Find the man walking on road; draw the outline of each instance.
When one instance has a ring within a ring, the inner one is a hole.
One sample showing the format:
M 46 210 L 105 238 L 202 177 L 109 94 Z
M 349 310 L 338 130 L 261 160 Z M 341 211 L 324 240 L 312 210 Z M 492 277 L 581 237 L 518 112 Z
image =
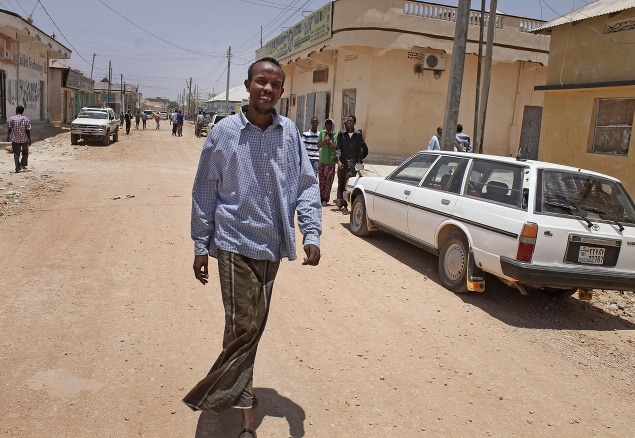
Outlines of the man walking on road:
M 177 134 L 178 136 L 182 136 L 182 129 L 184 121 L 184 116 L 181 110 L 178 110 L 177 115 Z
M 320 156 L 317 143 L 318 143 L 318 127 L 319 121 L 317 117 L 312 117 L 310 123 L 312 128 L 302 134 L 302 138 L 311 164 L 317 177 L 318 173 L 319 161 Z
M 294 220 L 295 212 L 306 255 L 303 265 L 318 265 L 320 260 L 321 210 L 318 185 L 297 129 L 291 120 L 277 114 L 274 108 L 284 90 L 285 75 L 278 61 L 272 58 L 262 58 L 249 67 L 245 85 L 250 95 L 249 104 L 238 114 L 225 118 L 212 130 L 203 147 L 192 193 L 192 237 L 195 243 L 194 272 L 196 279 L 205 285 L 208 281 L 208 258 L 217 258 L 221 292 L 225 313 L 223 350 L 208 374 L 185 396 L 184 401 L 191 409 L 218 412 L 230 406 L 241 410 L 241 438 L 256 438 L 254 408 L 258 403 L 252 391 L 253 370 L 257 347 L 267 321 L 273 285 L 281 259 L 285 257 L 292 261 L 296 258 Z
M 172 131 L 172 135 L 175 136 L 177 135 L 178 121 L 178 113 L 175 111 L 174 111 L 171 116 Z
M 124 117 L 125 122 L 126 134 L 128 135 L 130 131 L 131 126 L 132 116 L 130 112 L 130 110 L 127 110 Z
M 335 164 L 337 161 L 337 155 L 336 155 L 338 131 L 333 130 L 334 125 L 332 119 L 327 119 L 324 123 L 324 129 L 319 132 L 318 138 L 319 160 L 319 165 L 318 172 L 321 201 L 323 208 L 327 206 L 330 199 L 332 186 L 335 173 Z
M 142 125 L 143 129 L 146 129 L 147 117 L 147 113 L 146 115 L 145 111 L 141 113 Z
M 24 110 L 24 106 L 16 106 L 16 115 L 9 118 L 8 124 L 7 141 L 11 141 L 14 158 L 16 173 L 19 173 L 21 169 L 26 171 L 28 164 L 28 149 L 31 144 L 31 136 L 30 131 L 31 129 L 30 120 L 23 115 Z M 20 152 L 22 156 L 20 160 Z
M 341 208 L 343 214 L 349 214 L 347 202 L 343 198 L 343 193 L 345 189 L 347 178 L 355 175 L 355 165 L 362 162 L 364 158 L 368 155 L 368 148 L 361 133 L 355 130 L 356 118 L 354 115 L 349 115 L 346 119 L 346 131 L 340 131 L 338 135 L 337 146 L 340 152 L 337 174 L 338 178 L 337 197 L 334 201 L 338 208 Z

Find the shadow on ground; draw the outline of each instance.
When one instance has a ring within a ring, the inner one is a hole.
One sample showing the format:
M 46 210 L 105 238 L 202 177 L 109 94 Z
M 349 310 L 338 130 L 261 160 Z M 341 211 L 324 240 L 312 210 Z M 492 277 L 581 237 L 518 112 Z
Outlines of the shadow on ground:
M 289 432 L 288 436 L 295 438 L 304 437 L 305 433 L 304 428 L 305 412 L 300 406 L 288 398 L 280 395 L 274 389 L 268 388 L 254 388 L 253 391 L 259 402 L 258 406 L 255 410 L 257 427 L 259 427 L 265 417 L 285 418 L 289 426 Z M 202 412 L 199 418 L 195 438 L 224 438 L 238 436 L 240 429 L 240 414 L 237 409 L 229 409 L 217 414 L 206 412 Z
M 634 330 L 635 326 L 632 322 L 607 312 L 593 305 L 593 301 L 589 302 L 580 301 L 573 297 L 552 297 L 537 291 L 527 296 L 521 295 L 519 291 L 504 284 L 489 274 L 486 278 L 486 293 L 475 293 L 455 294 L 461 300 L 480 309 L 508 325 L 520 328 L 538 329 L 607 331 L 614 330 Z M 363 239 L 388 255 L 440 285 L 438 273 L 438 257 L 387 233 L 377 231 Z M 348 222 L 342 222 L 342 226 L 348 229 Z

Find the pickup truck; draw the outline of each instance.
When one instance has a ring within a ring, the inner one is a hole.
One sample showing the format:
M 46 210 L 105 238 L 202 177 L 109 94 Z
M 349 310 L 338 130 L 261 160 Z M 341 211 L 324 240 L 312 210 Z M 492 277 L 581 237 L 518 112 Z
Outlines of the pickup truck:
M 93 140 L 97 139 L 101 140 L 103 145 L 109 146 L 111 137 L 113 142 L 118 142 L 119 118 L 115 117 L 114 111 L 110 108 L 83 107 L 76 119 L 71 124 L 71 144 L 74 145 L 78 144 L 79 139 L 88 140 Z

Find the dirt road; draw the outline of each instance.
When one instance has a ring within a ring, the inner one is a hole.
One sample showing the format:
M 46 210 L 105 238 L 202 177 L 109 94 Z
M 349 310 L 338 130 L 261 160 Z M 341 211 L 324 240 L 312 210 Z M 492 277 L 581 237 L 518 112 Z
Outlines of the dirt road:
M 539 295 L 525 297 L 491 279 L 486 294 L 455 295 L 438 285 L 436 258 L 384 233 L 360 240 L 347 232 L 348 217 L 325 208 L 321 266 L 312 269 L 297 262 L 283 262 L 277 279 L 269 324 L 259 348 L 254 383 L 260 405 L 257 411 L 259 437 L 319 437 L 472 436 L 635 437 L 632 409 L 635 392 L 635 327 L 631 295 L 602 295 L 599 301 L 606 309 L 571 298 L 555 301 Z M 71 147 L 68 132 L 33 146 L 29 171 L 12 175 L 12 155 L 0 156 L 1 250 L 4 255 L 0 272 L 0 432 L 7 437 L 237 437 L 237 413 L 217 415 L 192 412 L 179 400 L 208 370 L 219 352 L 224 318 L 214 271 L 209 285 L 198 285 L 191 272 L 192 246 L 189 236 L 190 190 L 203 139 L 196 139 L 189 125 L 181 138 L 171 137 L 167 121 L 157 130 L 134 131 L 109 147 L 82 145 Z

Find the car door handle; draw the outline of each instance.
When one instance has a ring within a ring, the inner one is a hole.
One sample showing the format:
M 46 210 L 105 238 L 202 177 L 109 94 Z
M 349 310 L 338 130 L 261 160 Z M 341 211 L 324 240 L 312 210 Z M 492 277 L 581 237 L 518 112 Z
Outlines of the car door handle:
M 404 194 L 408 196 L 409 195 L 411 194 L 411 191 L 409 190 L 404 190 Z
M 446 199 L 442 199 L 441 201 L 442 205 L 448 205 L 450 204 L 450 200 Z

